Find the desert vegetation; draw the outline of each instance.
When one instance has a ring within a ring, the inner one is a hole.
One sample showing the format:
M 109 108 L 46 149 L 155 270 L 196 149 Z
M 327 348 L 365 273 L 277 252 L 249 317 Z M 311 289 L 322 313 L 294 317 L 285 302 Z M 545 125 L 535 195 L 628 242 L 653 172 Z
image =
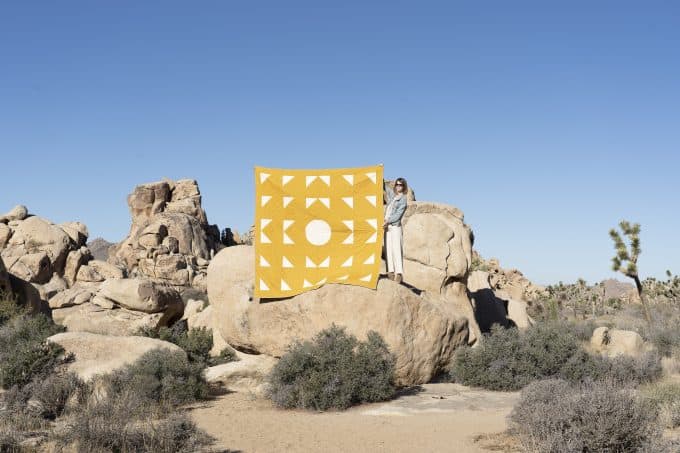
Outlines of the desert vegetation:
M 321 411 L 331 409 L 345 409 L 353 405 L 369 402 L 383 401 L 392 397 L 395 391 L 394 378 L 394 359 L 383 339 L 375 332 L 369 332 L 367 342 L 358 341 L 354 336 L 347 334 L 343 328 L 334 325 L 320 332 L 310 341 L 294 343 L 273 369 L 269 377 L 270 388 L 267 395 L 278 406 L 284 408 L 300 408 Z
M 59 345 L 45 341 L 48 337 L 63 330 L 43 315 L 28 315 L 10 298 L 5 298 L 0 302 L 6 315 L 0 325 L 0 385 L 3 390 L 0 394 L 0 452 L 39 451 L 49 445 L 55 448 L 66 448 L 81 452 L 161 452 L 192 451 L 208 445 L 212 439 L 198 429 L 182 409 L 185 404 L 206 398 L 210 390 L 202 375 L 203 363 L 191 360 L 181 351 L 152 350 L 127 367 L 85 382 L 65 367 L 72 358 Z
M 641 251 L 638 225 L 623 220 L 618 228 L 610 231 L 616 253 L 612 261 L 612 269 L 634 280 L 634 286 L 607 280 L 590 286 L 583 278 L 572 284 L 559 283 L 548 287 L 527 306 L 536 324 L 523 331 L 494 325 L 475 348 L 465 347 L 457 351 L 448 371 L 452 380 L 466 385 L 499 391 L 521 391 L 520 399 L 509 417 L 509 432 L 523 451 L 542 452 L 626 451 L 679 451 L 678 434 L 663 435 L 664 431 L 673 432 L 680 426 L 680 386 L 677 380 L 680 367 L 680 278 L 667 271 L 665 280 L 640 279 L 637 263 Z M 604 347 L 609 347 L 611 329 L 617 329 L 629 340 L 627 353 L 606 354 L 597 349 L 594 332 L 598 327 Z
M 211 328 L 202 327 L 189 329 L 186 322 L 179 322 L 170 327 L 161 327 L 158 329 L 142 328 L 137 332 L 141 336 L 145 336 L 162 340 L 175 344 L 185 351 L 190 361 L 206 366 L 213 366 L 238 360 L 235 354 L 231 348 L 225 348 L 221 350 L 219 355 L 213 357 L 209 354 L 213 347 L 213 336 Z

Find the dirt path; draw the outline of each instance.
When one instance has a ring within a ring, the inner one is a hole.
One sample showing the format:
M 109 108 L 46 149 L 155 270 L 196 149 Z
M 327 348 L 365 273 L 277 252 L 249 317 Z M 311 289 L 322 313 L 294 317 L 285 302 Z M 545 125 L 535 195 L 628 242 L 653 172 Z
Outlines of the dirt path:
M 472 390 L 456 384 L 426 384 L 417 392 L 402 396 L 391 402 L 366 405 L 343 412 L 316 413 L 275 409 L 270 402 L 242 393 L 230 393 L 191 410 L 192 416 L 199 426 L 217 439 L 217 447 L 246 453 L 273 452 L 414 452 L 418 451 L 439 452 L 486 452 L 473 439 L 475 435 L 502 432 L 506 427 L 506 418 L 517 399 L 518 393 L 502 393 Z

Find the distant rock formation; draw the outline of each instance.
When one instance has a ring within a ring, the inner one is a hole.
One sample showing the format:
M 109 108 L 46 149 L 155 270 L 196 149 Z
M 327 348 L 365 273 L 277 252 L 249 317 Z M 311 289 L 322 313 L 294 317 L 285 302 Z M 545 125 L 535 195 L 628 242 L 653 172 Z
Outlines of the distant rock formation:
M 87 243 L 86 245 L 94 259 L 101 261 L 108 261 L 109 249 L 114 243 L 109 242 L 102 238 L 95 238 Z

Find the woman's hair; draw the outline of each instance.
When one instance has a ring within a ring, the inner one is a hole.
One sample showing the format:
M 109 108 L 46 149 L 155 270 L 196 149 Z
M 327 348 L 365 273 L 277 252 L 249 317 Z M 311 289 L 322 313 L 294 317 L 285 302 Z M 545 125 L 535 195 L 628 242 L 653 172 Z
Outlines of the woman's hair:
M 408 185 L 405 179 L 400 177 L 396 179 L 393 188 L 393 190 L 396 194 L 396 184 L 398 183 L 402 183 L 403 187 L 403 192 L 405 195 L 408 191 Z

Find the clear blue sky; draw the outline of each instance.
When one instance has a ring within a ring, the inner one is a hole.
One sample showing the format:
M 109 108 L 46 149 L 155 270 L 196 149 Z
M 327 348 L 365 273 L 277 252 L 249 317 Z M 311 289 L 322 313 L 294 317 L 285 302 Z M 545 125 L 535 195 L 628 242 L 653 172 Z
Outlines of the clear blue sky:
M 273 1 L 269 2 L 199 1 L 36 2 L 28 0 L 0 4 L 0 213 L 21 202 L 34 213 L 57 222 L 79 220 L 87 224 L 92 235 L 118 242 L 128 233 L 130 218 L 125 198 L 135 185 L 168 177 L 198 179 L 210 223 L 247 230 L 254 216 L 253 165 L 298 168 L 348 167 L 384 163 L 386 177 L 406 176 L 419 198 L 461 207 L 477 236 L 476 248 L 486 257 L 497 256 L 505 267 L 516 267 L 540 284 L 583 277 L 591 282 L 614 274 L 608 270 L 613 247 L 606 231 L 623 218 L 642 223 L 641 275 L 660 277 L 667 268 L 680 273 L 680 214 L 678 210 L 680 155 L 680 5 L 669 1 L 589 1 L 373 2 Z

